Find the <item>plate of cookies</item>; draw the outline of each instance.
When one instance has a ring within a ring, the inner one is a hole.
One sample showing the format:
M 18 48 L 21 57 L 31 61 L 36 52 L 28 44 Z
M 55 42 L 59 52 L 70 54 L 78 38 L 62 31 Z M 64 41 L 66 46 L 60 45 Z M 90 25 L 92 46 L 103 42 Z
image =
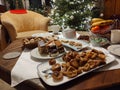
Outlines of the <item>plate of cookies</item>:
M 43 40 L 39 40 L 41 41 L 38 41 L 38 47 L 34 48 L 36 49 L 31 50 L 31 56 L 38 59 L 50 59 L 59 57 L 66 53 L 66 51 L 62 44 L 59 40 L 52 40 L 47 42 Z
M 97 48 L 97 47 L 95 48 L 91 48 L 91 49 L 79 52 L 73 51 L 75 52 L 71 51 L 70 51 L 65 54 L 61 57 L 56 59 L 50 59 L 46 62 L 38 65 L 37 68 L 38 74 L 43 81 L 47 84 L 51 86 L 57 86 L 68 82 L 72 80 L 82 76 L 88 73 L 101 68 L 105 66 L 114 61 L 115 61 L 115 57 L 109 53 L 106 49 L 102 48 Z
M 88 46 L 89 44 L 87 41 L 79 40 L 65 39 L 60 39 L 61 43 L 62 41 L 63 46 L 69 47 L 70 48 L 76 51 L 78 51 Z

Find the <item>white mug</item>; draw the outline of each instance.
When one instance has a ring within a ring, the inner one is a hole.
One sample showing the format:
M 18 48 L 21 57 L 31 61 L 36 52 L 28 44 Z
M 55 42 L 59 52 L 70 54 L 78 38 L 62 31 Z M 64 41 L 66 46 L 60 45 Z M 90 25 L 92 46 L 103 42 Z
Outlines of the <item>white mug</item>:
M 51 31 L 55 34 L 57 34 L 59 32 L 60 28 L 60 26 L 58 25 L 51 25 L 50 27 L 49 25 L 49 29 L 48 27 L 49 31 Z
M 118 29 L 113 29 L 115 30 L 111 30 L 111 43 L 120 43 L 120 30 Z

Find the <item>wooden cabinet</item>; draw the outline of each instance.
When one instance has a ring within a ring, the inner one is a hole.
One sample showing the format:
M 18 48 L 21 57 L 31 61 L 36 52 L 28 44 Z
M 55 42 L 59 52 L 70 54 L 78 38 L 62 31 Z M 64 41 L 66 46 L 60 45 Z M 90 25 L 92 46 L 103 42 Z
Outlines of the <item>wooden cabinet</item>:
M 120 0 L 104 0 L 104 18 L 107 19 L 116 19 L 116 21 L 114 27 L 115 28 L 119 28 L 120 30 Z
M 120 0 L 104 0 L 104 18 L 108 19 L 109 18 L 112 16 L 116 15 L 120 17 Z
M 116 15 L 120 15 L 120 0 L 116 0 L 115 9 L 115 13 Z

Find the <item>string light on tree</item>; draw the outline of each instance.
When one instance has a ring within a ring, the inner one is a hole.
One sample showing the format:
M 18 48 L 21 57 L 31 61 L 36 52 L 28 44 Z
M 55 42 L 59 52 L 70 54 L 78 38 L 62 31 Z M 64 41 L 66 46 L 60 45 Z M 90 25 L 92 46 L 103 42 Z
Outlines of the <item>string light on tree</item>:
M 88 17 L 89 19 L 91 15 L 91 11 L 93 4 L 93 0 L 56 0 L 54 1 L 53 2 L 54 8 L 52 9 L 54 9 L 51 14 L 50 16 L 53 20 L 53 24 L 57 24 L 61 26 L 67 27 L 68 25 L 70 28 L 74 28 L 78 30 L 85 30 L 86 23 L 84 21 L 90 22 L 87 20 L 89 20 Z

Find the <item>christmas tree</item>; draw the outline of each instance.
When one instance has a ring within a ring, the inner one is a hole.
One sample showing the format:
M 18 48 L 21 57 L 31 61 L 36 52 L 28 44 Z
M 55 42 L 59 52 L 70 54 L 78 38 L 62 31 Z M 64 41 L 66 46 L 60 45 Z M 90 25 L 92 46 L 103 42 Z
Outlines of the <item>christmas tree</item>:
M 53 3 L 53 9 L 51 13 L 50 17 L 53 19 L 52 24 L 57 24 L 63 27 L 65 27 L 70 26 L 68 27 L 73 28 L 77 30 L 87 30 L 85 29 L 86 27 L 86 23 L 90 21 L 91 17 L 91 10 L 93 6 L 93 0 L 54 0 Z

